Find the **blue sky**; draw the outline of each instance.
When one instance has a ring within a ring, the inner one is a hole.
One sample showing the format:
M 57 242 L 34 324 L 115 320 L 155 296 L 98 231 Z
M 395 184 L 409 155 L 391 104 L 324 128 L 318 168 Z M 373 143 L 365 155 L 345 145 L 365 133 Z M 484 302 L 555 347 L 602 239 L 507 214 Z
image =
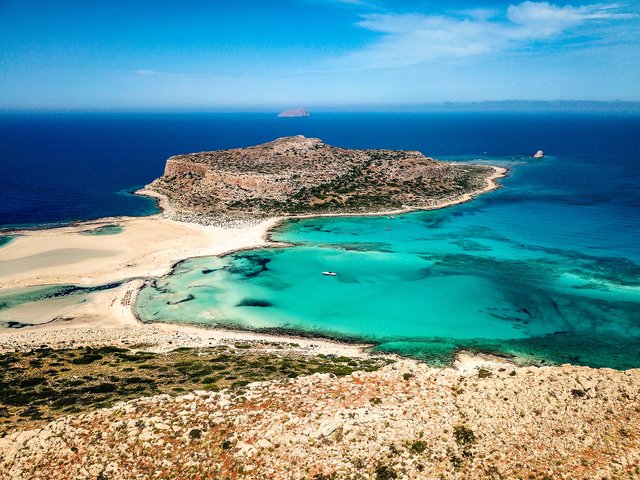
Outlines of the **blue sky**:
M 399 105 L 415 105 L 443 101 L 526 100 L 640 100 L 640 4 L 635 0 L 626 3 L 558 2 L 346 0 L 206 1 L 157 2 L 0 0 L 0 109 L 276 109 L 300 106 L 318 108 Z

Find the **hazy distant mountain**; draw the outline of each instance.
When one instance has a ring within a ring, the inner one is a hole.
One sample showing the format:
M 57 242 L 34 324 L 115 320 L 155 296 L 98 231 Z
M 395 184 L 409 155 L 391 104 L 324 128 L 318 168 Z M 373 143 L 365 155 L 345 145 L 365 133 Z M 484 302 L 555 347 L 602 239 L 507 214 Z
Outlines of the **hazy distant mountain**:
M 401 112 L 405 111 L 426 112 L 561 112 L 605 112 L 628 113 L 640 113 L 640 102 L 634 101 L 573 101 L 569 100 L 549 101 L 519 100 L 505 100 L 503 101 L 452 102 L 402 104 L 381 104 L 359 105 L 334 107 L 331 111 L 368 111 L 377 112 L 392 111 Z M 327 111 L 328 107 L 317 107 L 318 111 Z

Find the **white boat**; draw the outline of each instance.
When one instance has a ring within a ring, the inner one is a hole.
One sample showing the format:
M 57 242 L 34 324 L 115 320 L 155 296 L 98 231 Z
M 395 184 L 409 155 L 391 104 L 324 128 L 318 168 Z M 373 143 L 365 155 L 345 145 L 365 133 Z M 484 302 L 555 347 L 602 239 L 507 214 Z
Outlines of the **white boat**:
M 323 271 L 322 274 L 328 276 L 337 276 L 337 273 L 330 271 Z

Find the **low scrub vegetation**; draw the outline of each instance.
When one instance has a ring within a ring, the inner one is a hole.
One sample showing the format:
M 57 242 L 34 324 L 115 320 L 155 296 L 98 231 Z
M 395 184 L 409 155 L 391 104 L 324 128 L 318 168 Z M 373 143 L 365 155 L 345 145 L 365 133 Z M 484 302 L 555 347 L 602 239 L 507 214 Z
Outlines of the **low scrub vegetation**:
M 372 371 L 387 363 L 385 359 L 356 359 L 321 355 L 311 356 L 265 351 L 245 344 L 204 349 L 183 348 L 161 354 L 111 347 L 58 350 L 42 348 L 27 352 L 7 353 L 0 355 L 0 437 L 17 428 L 28 428 L 62 415 L 77 413 L 111 406 L 117 401 L 161 394 L 179 395 L 194 390 L 219 390 L 225 388 L 239 389 L 251 382 L 291 378 L 314 373 L 331 373 L 337 375 L 347 375 L 357 370 Z

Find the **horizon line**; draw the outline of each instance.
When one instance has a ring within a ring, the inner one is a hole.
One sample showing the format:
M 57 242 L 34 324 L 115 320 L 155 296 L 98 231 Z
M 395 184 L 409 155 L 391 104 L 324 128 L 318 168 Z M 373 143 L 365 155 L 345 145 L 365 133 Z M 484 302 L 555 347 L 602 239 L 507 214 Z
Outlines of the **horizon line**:
M 58 107 L 24 107 L 0 106 L 0 114 L 23 113 L 266 113 L 276 113 L 293 108 L 303 108 L 311 113 L 347 113 L 370 112 L 390 113 L 395 111 L 399 113 L 424 112 L 444 112 L 448 111 L 459 112 L 529 112 L 599 112 L 640 113 L 640 100 L 512 100 L 453 101 L 410 103 L 366 103 L 344 104 L 315 104 L 294 103 L 287 105 L 268 105 L 210 106 L 142 106 L 120 107 L 88 107 L 84 106 Z

